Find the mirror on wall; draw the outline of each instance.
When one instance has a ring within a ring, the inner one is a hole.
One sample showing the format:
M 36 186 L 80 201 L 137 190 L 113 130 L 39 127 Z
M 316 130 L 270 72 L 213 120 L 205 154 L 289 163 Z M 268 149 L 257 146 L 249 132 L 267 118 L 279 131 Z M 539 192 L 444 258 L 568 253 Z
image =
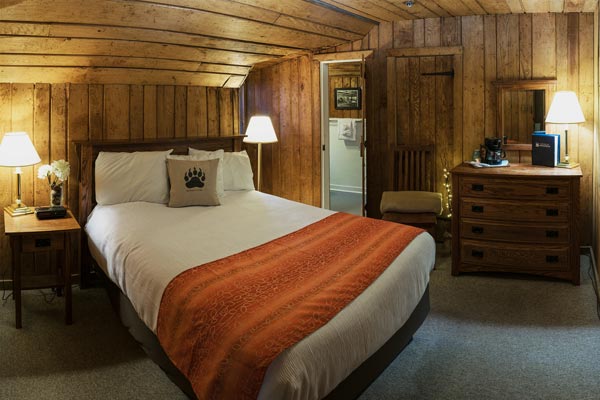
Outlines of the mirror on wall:
M 545 130 L 544 119 L 551 100 L 551 93 L 555 90 L 556 80 L 550 79 L 543 79 L 539 80 L 521 80 L 499 81 L 494 82 L 497 92 L 497 137 L 505 136 L 508 143 L 531 143 L 531 135 L 534 131 Z

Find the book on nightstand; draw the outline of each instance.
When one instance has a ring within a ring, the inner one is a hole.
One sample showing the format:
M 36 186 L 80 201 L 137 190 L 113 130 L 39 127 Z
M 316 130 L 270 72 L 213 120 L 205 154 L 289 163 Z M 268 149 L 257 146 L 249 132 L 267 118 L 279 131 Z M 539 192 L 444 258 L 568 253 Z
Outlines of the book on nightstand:
M 532 134 L 532 164 L 545 166 L 554 167 L 559 163 L 560 155 L 560 135 L 556 134 L 537 133 Z

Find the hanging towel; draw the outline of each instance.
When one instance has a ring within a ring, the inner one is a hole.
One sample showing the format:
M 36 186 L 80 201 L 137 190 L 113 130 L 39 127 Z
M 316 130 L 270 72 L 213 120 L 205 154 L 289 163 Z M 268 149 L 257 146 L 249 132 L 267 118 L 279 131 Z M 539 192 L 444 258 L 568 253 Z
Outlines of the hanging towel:
M 355 128 L 354 124 L 352 120 L 342 120 L 344 121 L 340 121 L 340 123 L 338 133 L 338 139 L 341 140 L 348 140 L 352 141 L 356 140 L 356 135 Z

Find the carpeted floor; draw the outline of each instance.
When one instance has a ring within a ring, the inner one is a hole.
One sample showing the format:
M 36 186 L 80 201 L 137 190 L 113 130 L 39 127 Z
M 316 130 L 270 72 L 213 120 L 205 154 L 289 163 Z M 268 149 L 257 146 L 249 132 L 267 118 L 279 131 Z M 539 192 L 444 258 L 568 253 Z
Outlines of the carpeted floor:
M 600 399 L 600 323 L 595 312 L 595 299 L 587 271 L 587 258 L 582 258 L 582 286 L 555 281 L 467 275 L 458 277 L 450 277 L 450 261 L 448 256 L 439 256 L 437 269 L 431 275 L 431 313 L 408 347 L 362 396 L 361 400 L 382 399 Z M 179 399 L 186 398 L 142 352 L 115 316 L 102 289 L 74 289 L 74 326 L 63 326 L 63 300 L 58 298 L 48 304 L 38 291 L 25 291 L 23 311 L 23 330 L 14 329 L 14 306 L 11 299 L 0 306 L 0 399 L 28 399 L 32 398 L 65 399 Z

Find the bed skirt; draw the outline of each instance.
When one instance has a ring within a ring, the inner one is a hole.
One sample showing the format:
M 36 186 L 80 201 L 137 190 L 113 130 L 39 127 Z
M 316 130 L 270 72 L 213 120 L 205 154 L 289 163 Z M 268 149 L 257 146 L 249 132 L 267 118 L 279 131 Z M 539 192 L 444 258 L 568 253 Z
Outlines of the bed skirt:
M 412 339 L 413 335 L 425 319 L 430 309 L 429 294 L 429 284 L 422 297 L 406 322 L 379 350 L 366 360 L 332 391 L 324 398 L 328 400 L 355 399 L 376 379 L 397 356 Z M 192 399 L 196 398 L 191 385 L 187 379 L 172 363 L 160 345 L 157 337 L 144 323 L 139 317 L 130 301 L 114 283 L 107 278 L 101 268 L 95 268 L 96 273 L 104 277 L 105 284 L 112 306 L 118 314 L 123 324 L 148 355 L 187 396 Z

